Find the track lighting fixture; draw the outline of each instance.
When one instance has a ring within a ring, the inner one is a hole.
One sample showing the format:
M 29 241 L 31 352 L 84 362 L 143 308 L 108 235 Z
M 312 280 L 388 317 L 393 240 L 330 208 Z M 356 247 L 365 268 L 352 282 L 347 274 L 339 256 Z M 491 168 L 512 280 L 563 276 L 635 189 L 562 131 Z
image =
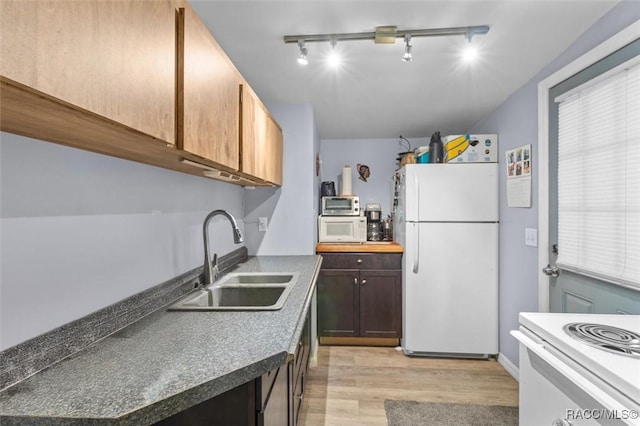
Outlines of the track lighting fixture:
M 405 42 L 405 51 L 402 60 L 406 62 L 409 62 L 413 60 L 411 51 L 412 47 L 410 44 L 411 36 L 410 34 L 406 34 L 404 38 Z
M 405 51 L 403 57 L 403 61 L 408 62 L 413 59 L 411 51 L 412 47 L 410 43 L 412 37 L 421 37 L 454 36 L 462 35 L 470 42 L 475 35 L 487 34 L 490 28 L 487 24 L 478 26 L 456 27 L 431 29 L 399 30 L 394 26 L 379 26 L 372 32 L 348 33 L 324 34 L 296 35 L 288 35 L 284 36 L 284 43 L 297 43 L 300 48 L 300 54 L 297 61 L 303 64 L 307 63 L 306 57 L 307 51 L 304 43 L 313 42 L 330 42 L 334 48 L 331 53 L 335 55 L 335 46 L 338 41 L 365 40 L 373 40 L 377 44 L 393 44 L 397 38 L 402 37 L 405 42 Z
M 307 50 L 305 46 L 305 42 L 303 40 L 299 40 L 298 42 L 299 50 L 300 48 L 300 53 L 298 57 L 297 62 L 302 65 L 307 65 L 308 63 L 307 54 Z

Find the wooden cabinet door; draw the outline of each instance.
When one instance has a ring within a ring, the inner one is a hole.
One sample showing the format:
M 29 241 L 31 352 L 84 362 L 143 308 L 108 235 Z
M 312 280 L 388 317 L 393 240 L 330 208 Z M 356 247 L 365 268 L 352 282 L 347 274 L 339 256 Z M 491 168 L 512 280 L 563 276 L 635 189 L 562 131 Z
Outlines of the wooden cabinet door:
M 241 89 L 241 171 L 246 174 L 277 185 L 282 185 L 282 171 L 283 139 L 282 130 L 250 87 L 246 84 L 242 84 Z
M 317 302 L 318 314 L 318 337 L 355 337 L 359 336 L 358 295 L 359 270 L 321 270 L 318 279 Z
M 171 1 L 146 2 L 127 0 L 103 0 L 99 1 L 69 0 L 36 1 L 2 0 L 0 4 L 1 50 L 0 75 L 61 101 L 91 112 L 167 142 L 175 143 L 175 83 L 176 79 L 175 26 L 175 9 Z
M 268 159 L 266 180 L 277 185 L 282 185 L 283 179 L 283 131 L 273 117 L 269 114 L 267 122 L 267 126 L 268 142 L 266 148 L 265 157 Z
M 361 270 L 360 275 L 360 284 L 359 288 L 360 308 L 360 337 L 397 338 L 401 337 L 402 323 L 402 316 L 401 312 L 402 306 L 402 276 L 401 271 L 393 270 Z
M 227 170 L 239 171 L 239 91 L 241 76 L 192 8 L 187 3 L 184 9 L 180 9 L 178 29 L 178 148 L 200 157 L 214 162 Z M 183 32 L 179 29 L 183 21 Z

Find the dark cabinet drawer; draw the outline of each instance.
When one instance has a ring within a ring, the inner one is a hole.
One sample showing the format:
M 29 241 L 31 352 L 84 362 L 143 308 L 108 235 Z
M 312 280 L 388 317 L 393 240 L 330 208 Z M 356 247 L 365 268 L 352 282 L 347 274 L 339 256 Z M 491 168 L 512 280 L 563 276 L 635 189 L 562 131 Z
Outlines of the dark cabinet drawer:
M 382 254 L 376 253 L 342 253 L 338 254 L 330 253 L 323 254 L 322 269 L 401 269 L 402 261 L 402 253 L 395 253 L 391 254 L 387 253 Z

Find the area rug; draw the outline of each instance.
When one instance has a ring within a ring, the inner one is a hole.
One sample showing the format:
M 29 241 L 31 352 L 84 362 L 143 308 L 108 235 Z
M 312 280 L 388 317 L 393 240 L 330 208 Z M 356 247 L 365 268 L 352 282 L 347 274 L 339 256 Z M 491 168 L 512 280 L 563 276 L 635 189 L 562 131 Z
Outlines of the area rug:
M 413 426 L 420 425 L 447 426 L 451 425 L 460 426 L 518 426 L 518 408 L 505 406 L 450 403 L 419 402 L 411 401 L 385 400 L 385 410 L 389 426 Z

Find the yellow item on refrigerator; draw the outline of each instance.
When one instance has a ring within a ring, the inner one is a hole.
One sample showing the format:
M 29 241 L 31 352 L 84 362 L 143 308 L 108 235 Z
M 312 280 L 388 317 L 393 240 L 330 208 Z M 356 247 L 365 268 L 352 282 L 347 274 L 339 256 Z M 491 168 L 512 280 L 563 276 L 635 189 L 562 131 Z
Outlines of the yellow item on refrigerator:
M 447 163 L 470 163 L 487 162 L 498 163 L 498 134 L 467 134 L 465 135 L 451 135 L 443 137 L 445 155 L 443 160 Z

